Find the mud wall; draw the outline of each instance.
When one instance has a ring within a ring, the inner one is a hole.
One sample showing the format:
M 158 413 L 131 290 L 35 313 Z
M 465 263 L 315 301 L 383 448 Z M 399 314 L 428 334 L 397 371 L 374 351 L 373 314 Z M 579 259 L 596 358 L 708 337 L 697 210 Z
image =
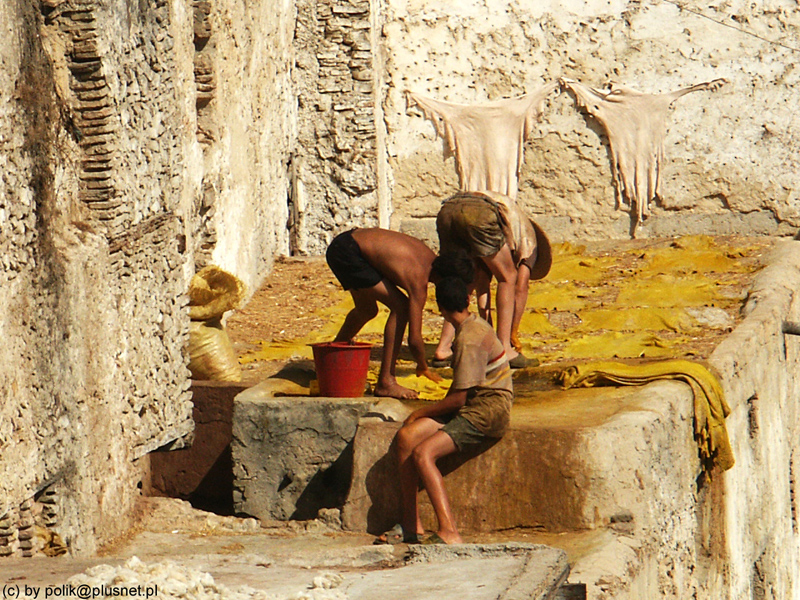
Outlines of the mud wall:
M 407 219 L 435 216 L 439 203 L 458 186 L 453 159 L 443 160 L 442 142 L 416 109 L 406 110 L 406 90 L 441 100 L 469 104 L 535 92 L 547 82 L 567 77 L 599 89 L 611 80 L 646 93 L 664 93 L 720 77 L 729 80 L 719 91 L 691 93 L 676 101 L 668 117 L 661 199 L 654 204 L 652 216 L 635 230 L 638 237 L 698 232 L 792 235 L 800 225 L 800 200 L 796 177 L 800 123 L 791 108 L 799 102 L 796 40 L 800 34 L 800 16 L 795 2 L 684 4 L 666 2 L 651 6 L 633 2 L 545 2 L 530 6 L 516 1 L 423 3 L 389 0 L 381 16 L 386 67 L 382 74 L 394 226 Z M 520 182 L 520 202 L 556 239 L 628 237 L 633 229 L 630 212 L 616 209 L 609 147 L 605 132 L 594 118 L 580 112 L 570 91 L 559 91 L 548 97 L 541 122 L 528 141 Z

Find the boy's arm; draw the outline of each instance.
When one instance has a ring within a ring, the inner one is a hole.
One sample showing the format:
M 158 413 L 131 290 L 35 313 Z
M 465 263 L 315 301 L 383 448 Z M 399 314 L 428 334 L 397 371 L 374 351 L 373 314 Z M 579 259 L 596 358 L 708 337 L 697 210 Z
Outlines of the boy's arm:
M 455 389 L 451 386 L 445 398 L 435 403 L 421 407 L 410 414 L 405 421 L 403 425 L 408 425 L 422 417 L 434 417 L 455 412 L 465 405 L 467 397 L 467 390 Z
M 427 284 L 423 286 L 415 286 L 414 290 L 409 290 L 409 318 L 408 341 L 409 349 L 417 365 L 416 372 L 417 376 L 424 376 L 437 383 L 441 381 L 441 377 L 429 370 L 426 360 L 424 342 L 422 335 L 422 316 L 425 303 L 427 299 Z

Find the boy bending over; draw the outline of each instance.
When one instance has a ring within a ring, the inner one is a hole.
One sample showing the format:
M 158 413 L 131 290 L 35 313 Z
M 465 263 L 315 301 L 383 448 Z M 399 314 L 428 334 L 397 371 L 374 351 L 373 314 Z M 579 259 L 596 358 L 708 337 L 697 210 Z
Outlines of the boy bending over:
M 513 398 L 512 378 L 504 347 L 488 323 L 468 311 L 469 297 L 464 280 L 454 277 L 445 277 L 436 284 L 436 299 L 444 319 L 455 327 L 456 332 L 453 344 L 453 381 L 445 398 L 437 403 L 422 407 L 410 414 L 395 437 L 399 465 L 402 507 L 402 527 L 408 542 L 424 532 L 419 516 L 417 492 L 420 481 L 426 489 L 438 521 L 438 531 L 422 543 L 458 543 L 462 541 L 453 518 L 441 475 L 436 463 L 441 458 L 491 438 L 501 438 L 507 430 Z
M 396 364 L 402 344 L 405 331 L 408 326 L 408 346 L 417 365 L 416 374 L 437 382 L 442 379 L 428 368 L 422 334 L 422 318 L 429 280 L 434 282 L 440 275 L 431 269 L 436 255 L 420 240 L 396 231 L 375 228 L 371 229 L 355 229 L 338 235 L 327 248 L 326 257 L 329 266 L 343 287 L 352 295 L 354 307 L 348 314 L 334 341 L 351 341 L 364 325 L 378 314 L 378 301 L 391 309 L 384 330 L 384 350 L 375 395 L 408 399 L 417 398 L 417 392 L 400 385 L 396 379 Z M 442 265 L 444 270 L 471 280 L 473 267 L 465 255 Z

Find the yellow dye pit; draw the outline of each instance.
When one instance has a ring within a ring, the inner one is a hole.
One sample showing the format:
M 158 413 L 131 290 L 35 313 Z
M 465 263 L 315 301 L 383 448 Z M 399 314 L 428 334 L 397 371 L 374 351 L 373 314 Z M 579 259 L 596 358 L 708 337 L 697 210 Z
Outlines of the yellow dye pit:
M 545 279 L 531 282 L 519 333 L 524 352 L 546 364 L 588 359 L 706 356 L 741 318 L 740 309 L 752 276 L 763 266 L 763 257 L 769 248 L 770 240 L 747 238 L 714 238 L 707 236 L 687 236 L 674 239 L 636 240 L 578 245 L 566 243 L 553 245 L 553 267 Z M 264 340 L 258 350 L 245 352 L 239 361 L 245 364 L 256 361 L 281 361 L 312 358 L 310 344 L 333 340 L 353 304 L 351 296 L 337 285 L 334 291 L 325 291 L 330 300 L 325 307 L 309 313 L 321 318 L 324 324 L 294 339 Z M 398 363 L 398 381 L 427 399 L 439 399 L 445 395 L 450 382 L 447 378 L 440 385 L 416 376 L 409 354 L 404 350 Z M 369 377 L 370 385 L 375 385 L 384 329 L 389 312 L 381 306 L 380 314 L 365 326 L 357 339 L 378 345 Z M 423 332 L 429 358 L 438 339 L 442 321 L 436 309 L 433 286 L 430 286 L 423 321 Z M 696 317 L 698 310 L 725 311 L 728 326 L 712 325 Z

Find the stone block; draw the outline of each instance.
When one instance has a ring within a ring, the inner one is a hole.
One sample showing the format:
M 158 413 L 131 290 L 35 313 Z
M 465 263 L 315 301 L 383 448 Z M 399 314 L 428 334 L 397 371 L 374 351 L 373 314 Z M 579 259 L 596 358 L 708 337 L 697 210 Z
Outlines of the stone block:
M 523 527 L 556 531 L 581 530 L 610 525 L 617 516 L 625 514 L 627 528 L 657 527 L 658 511 L 681 511 L 699 466 L 690 426 L 691 392 L 687 385 L 674 382 L 661 382 L 644 387 L 559 392 L 559 409 L 566 419 L 549 419 L 550 401 L 519 400 L 513 409 L 511 428 L 501 440 L 439 461 L 456 523 L 463 532 L 487 532 Z M 353 473 L 349 495 L 341 512 L 344 529 L 378 534 L 390 528 L 401 519 L 396 460 L 391 442 L 400 424 L 366 417 L 360 421 L 353 447 Z M 421 516 L 426 530 L 436 529 L 435 515 L 425 493 L 419 494 Z M 676 498 L 675 505 L 654 507 L 653 497 Z M 665 481 L 660 472 L 683 473 L 680 481 Z M 672 485 L 678 486 L 673 490 L 661 489 Z M 649 465 L 647 472 L 640 465 Z
M 438 252 L 438 236 L 436 230 L 436 221 L 435 217 L 429 217 L 425 218 L 403 218 L 400 225 L 400 231 L 406 234 L 419 239 L 426 243 L 433 251 Z
M 344 503 L 351 477 L 352 461 L 352 443 L 360 417 L 368 412 L 373 403 L 372 398 L 346 398 L 272 397 L 268 388 L 257 386 L 235 397 L 234 406 L 232 453 L 234 468 L 234 509 L 237 514 L 245 514 L 261 519 L 308 519 L 316 517 L 319 509 L 338 507 Z
M 227 512 L 231 511 L 233 483 L 230 445 L 232 432 L 233 403 L 235 396 L 246 389 L 244 385 L 227 382 L 193 381 L 191 387 L 195 428 L 193 444 L 188 448 L 165 452 L 154 452 L 149 455 L 150 462 L 151 494 L 185 499 L 200 507 Z

